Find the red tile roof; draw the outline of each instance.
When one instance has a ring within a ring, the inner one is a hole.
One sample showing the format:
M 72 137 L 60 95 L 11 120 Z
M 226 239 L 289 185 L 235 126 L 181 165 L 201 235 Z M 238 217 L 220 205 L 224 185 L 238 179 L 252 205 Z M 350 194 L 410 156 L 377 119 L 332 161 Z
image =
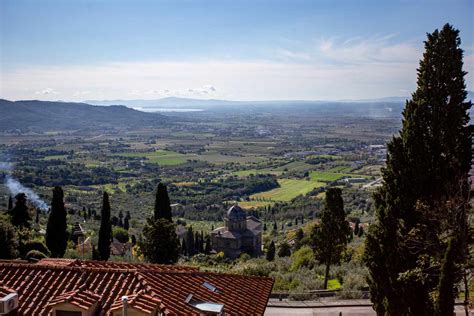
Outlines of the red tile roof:
M 79 289 L 77 290 L 63 293 L 55 297 L 50 300 L 48 306 L 50 307 L 59 304 L 64 303 L 68 303 L 76 306 L 83 309 L 88 310 L 92 307 L 98 303 L 101 298 L 102 297 L 92 292 L 85 290 Z
M 141 291 L 137 294 L 126 297 L 128 298 L 127 304 L 132 307 L 138 310 L 149 314 L 158 309 L 165 312 L 165 314 L 169 314 L 169 311 L 166 310 L 165 306 L 160 299 L 153 295 L 144 294 L 144 291 Z M 123 308 L 123 304 L 121 301 L 117 301 L 112 305 L 106 315 L 112 315 L 112 312 L 119 310 Z
M 198 311 L 184 301 L 190 293 L 196 299 L 224 304 L 225 315 L 263 315 L 273 284 L 273 278 L 251 277 L 226 274 L 199 272 L 197 268 L 178 266 L 88 261 L 56 259 L 44 259 L 35 264 L 0 261 L 0 285 L 15 290 L 19 296 L 19 315 L 48 315 L 53 304 L 66 301 L 83 306 L 88 306 L 98 300 L 104 314 L 121 304 L 121 297 L 125 295 L 130 297 L 129 304 L 144 311 L 160 305 L 166 314 L 175 315 L 200 315 Z M 205 281 L 218 288 L 215 292 L 204 286 Z

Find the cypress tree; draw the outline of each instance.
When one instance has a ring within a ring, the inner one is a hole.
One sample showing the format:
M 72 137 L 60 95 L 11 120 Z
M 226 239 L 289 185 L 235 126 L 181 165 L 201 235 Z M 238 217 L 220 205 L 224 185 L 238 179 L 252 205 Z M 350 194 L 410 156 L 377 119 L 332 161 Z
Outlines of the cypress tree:
M 26 202 L 26 196 L 24 193 L 20 193 L 15 196 L 15 198 L 16 202 L 14 207 L 10 210 L 11 218 L 11 222 L 13 226 L 21 228 L 23 227 L 26 228 L 30 228 L 30 226 L 29 222 L 31 219 Z
M 443 274 L 452 276 L 448 295 L 453 301 L 457 291 L 455 284 L 460 278 L 460 269 L 466 257 L 467 221 L 466 210 L 469 191 L 468 178 L 471 162 L 471 129 L 468 125 L 471 102 L 465 102 L 466 95 L 462 57 L 463 53 L 460 44 L 459 32 L 447 23 L 441 31 L 436 30 L 427 36 L 424 53 L 418 69 L 417 88 L 405 105 L 401 132 L 388 143 L 386 167 L 382 171 L 384 182 L 374 195 L 377 222 L 371 226 L 366 241 L 366 250 L 364 258 L 369 270 L 369 284 L 371 297 L 377 314 L 404 315 L 430 315 L 442 313 L 436 307 L 436 298 L 446 300 L 446 294 L 439 293 L 441 288 L 446 289 L 446 283 L 439 287 L 441 270 L 454 270 Z M 459 207 L 448 206 L 455 196 L 460 198 Z M 449 239 L 458 240 L 455 250 L 449 250 Z M 455 260 L 449 264 L 445 260 Z
M 128 217 L 125 217 L 123 225 L 123 227 L 125 230 L 129 230 L 130 224 L 129 226 L 129 221 Z
M 340 260 L 341 253 L 346 247 L 350 230 L 348 223 L 345 218 L 345 215 L 341 189 L 337 188 L 329 188 L 326 192 L 325 204 L 321 214 L 321 220 L 319 226 L 315 226 L 312 232 L 312 247 L 317 260 L 326 266 L 324 285 L 324 289 L 327 289 L 327 285 L 329 277 L 330 267 L 333 264 L 337 264 Z
M 19 253 L 18 249 L 19 247 L 19 241 L 18 236 L 15 229 L 10 223 L 6 221 L 0 220 L 0 259 L 14 259 L 18 257 Z
M 175 231 L 176 225 L 166 219 L 158 219 L 148 218 L 145 226 L 143 230 L 143 240 L 139 243 L 140 247 L 140 250 L 149 261 L 153 263 L 168 264 L 175 263 L 178 259 L 180 251 L 180 243 Z
M 154 218 L 157 219 L 163 218 L 166 219 L 171 222 L 172 220 L 172 216 L 169 196 L 168 195 L 167 189 L 165 185 L 161 183 L 159 183 L 157 187 L 155 201 L 154 214 Z
M 13 200 L 11 195 L 9 195 L 8 206 L 8 211 L 10 211 L 13 207 Z
M 103 192 L 103 197 L 101 213 L 101 223 L 99 231 L 98 250 L 100 255 L 100 259 L 104 261 L 108 260 L 110 256 L 110 247 L 112 239 L 112 227 L 110 217 L 111 213 L 110 208 L 109 197 L 107 192 Z
M 207 255 L 208 254 L 212 251 L 211 241 L 211 237 L 208 235 L 207 235 L 205 240 L 205 244 L 204 251 Z
M 269 261 L 273 261 L 275 257 L 275 253 L 276 249 L 275 248 L 275 244 L 273 240 L 272 241 L 270 244 L 266 254 L 266 259 Z
M 190 226 L 187 231 L 185 238 L 186 239 L 187 253 L 189 256 L 193 256 L 195 254 L 195 250 L 194 245 L 195 245 L 194 236 L 192 228 L 192 226 Z
M 48 219 L 46 234 L 46 244 L 51 253 L 51 257 L 56 257 L 60 258 L 64 256 L 66 250 L 68 237 L 67 226 L 66 220 L 67 216 L 64 204 L 64 196 L 62 188 L 57 185 L 53 190 L 53 195 L 51 203 L 51 210 Z

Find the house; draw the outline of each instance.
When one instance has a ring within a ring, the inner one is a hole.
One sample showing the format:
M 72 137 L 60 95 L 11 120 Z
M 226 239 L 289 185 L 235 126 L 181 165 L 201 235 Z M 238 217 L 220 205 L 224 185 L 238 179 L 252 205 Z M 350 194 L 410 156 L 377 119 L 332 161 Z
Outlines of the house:
M 261 254 L 262 236 L 262 223 L 256 218 L 252 216 L 247 216 L 245 211 L 237 205 L 233 205 L 227 212 L 224 218 L 225 226 L 216 229 L 211 232 L 211 245 L 213 249 L 218 252 L 224 252 L 225 255 L 230 258 L 238 258 L 242 252 L 257 256 Z
M 262 277 L 251 277 L 227 274 L 200 272 L 197 268 L 182 266 L 91 261 L 85 261 L 77 259 L 51 259 L 47 258 L 36 263 L 14 260 L 0 260 L 0 311 L 11 311 L 7 315 L 87 316 L 91 315 L 116 316 L 124 314 L 124 308 L 128 316 L 163 315 L 263 315 L 273 284 L 273 279 Z

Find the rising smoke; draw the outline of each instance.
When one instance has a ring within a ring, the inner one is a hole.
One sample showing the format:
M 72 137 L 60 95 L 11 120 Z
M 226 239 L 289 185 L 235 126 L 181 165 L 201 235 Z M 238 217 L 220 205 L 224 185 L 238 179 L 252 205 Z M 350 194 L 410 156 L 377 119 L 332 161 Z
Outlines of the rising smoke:
M 10 193 L 14 196 L 20 193 L 26 193 L 27 197 L 31 204 L 40 209 L 44 211 L 48 211 L 48 204 L 41 199 L 33 190 L 24 186 L 17 180 L 11 176 L 11 173 L 13 168 L 11 162 L 6 162 L 0 161 L 0 171 L 6 171 L 7 175 L 5 177 L 4 182 L 5 186 L 9 189 Z
M 13 195 L 19 194 L 20 193 L 24 193 L 26 194 L 29 201 L 36 207 L 44 211 L 48 211 L 48 205 L 32 190 L 31 189 L 24 186 L 17 180 L 13 178 L 9 175 L 8 174 L 5 178 L 5 184 Z

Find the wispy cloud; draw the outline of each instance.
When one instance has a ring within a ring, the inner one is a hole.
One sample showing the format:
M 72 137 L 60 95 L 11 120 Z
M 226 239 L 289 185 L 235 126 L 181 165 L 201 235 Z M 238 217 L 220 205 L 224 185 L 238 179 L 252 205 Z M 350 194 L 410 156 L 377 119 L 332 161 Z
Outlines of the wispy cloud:
M 242 100 L 289 99 L 342 99 L 375 98 L 388 96 L 407 95 L 416 88 L 416 69 L 423 50 L 423 43 L 396 42 L 393 35 L 372 38 L 343 38 L 320 39 L 308 44 L 309 49 L 303 50 L 285 48 L 271 52 L 267 59 L 250 61 L 246 60 L 164 61 L 107 63 L 97 65 L 53 67 L 26 67 L 4 72 L 0 78 L 0 96 L 9 99 L 20 99 L 33 98 L 40 93 L 44 99 L 82 100 L 86 99 L 99 99 L 138 98 L 149 99 L 172 96 L 203 98 L 221 98 Z M 464 69 L 470 73 L 466 77 L 468 89 L 472 90 L 472 74 L 474 70 L 474 55 L 466 52 Z

